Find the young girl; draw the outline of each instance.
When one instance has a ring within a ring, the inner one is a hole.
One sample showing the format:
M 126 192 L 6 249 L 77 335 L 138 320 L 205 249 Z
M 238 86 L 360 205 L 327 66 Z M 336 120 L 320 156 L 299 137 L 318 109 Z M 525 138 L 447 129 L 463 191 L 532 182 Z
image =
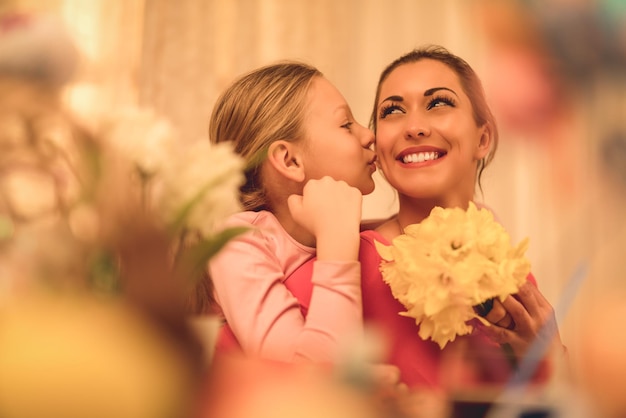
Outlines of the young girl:
M 476 186 L 484 169 L 493 158 L 498 142 L 496 123 L 488 106 L 479 78 L 465 61 L 440 47 L 429 47 L 412 51 L 394 61 L 382 72 L 377 89 L 371 121 L 376 137 L 377 161 L 387 180 L 398 192 L 399 212 L 376 228 L 362 233 L 359 259 L 362 264 L 362 286 L 364 323 L 379 330 L 388 347 L 387 356 L 381 360 L 399 366 L 402 380 L 410 387 L 444 388 L 505 382 L 511 375 L 510 358 L 499 345 L 510 345 L 516 359 L 524 355 L 533 341 L 540 337 L 539 331 L 546 322 L 553 325 L 555 345 L 560 346 L 553 309 L 537 288 L 532 275 L 515 297 L 509 297 L 501 304 L 496 301 L 492 310 L 486 317 L 495 326 L 478 328 L 472 336 L 459 338 L 441 350 L 435 342 L 421 340 L 414 319 L 398 314 L 406 310 L 392 295 L 380 272 L 381 259 L 375 247 L 374 241 L 387 245 L 409 225 L 423 221 L 435 206 L 466 208 L 474 198 Z M 306 294 L 307 278 L 310 274 L 310 264 L 306 263 L 286 282 L 300 294 Z M 545 378 L 547 362 L 543 363 L 535 378 Z
M 370 149 L 374 139 L 373 133 L 356 122 L 346 101 L 340 93 L 316 68 L 300 63 L 280 63 L 258 69 L 236 80 L 217 101 L 210 122 L 210 141 L 215 142 L 232 141 L 236 152 L 243 156 L 250 168 L 246 172 L 246 183 L 241 189 L 241 200 L 246 211 L 230 218 L 225 226 L 248 226 L 250 231 L 230 241 L 209 263 L 209 274 L 215 289 L 215 298 L 226 323 L 218 342 L 218 353 L 235 343 L 248 355 L 288 362 L 302 360 L 332 362 L 336 360 L 344 342 L 362 333 L 361 272 L 358 256 L 362 195 L 374 190 L 375 153 Z M 312 291 L 308 312 L 302 310 L 297 298 L 285 286 L 284 281 L 295 269 L 317 254 L 311 279 Z

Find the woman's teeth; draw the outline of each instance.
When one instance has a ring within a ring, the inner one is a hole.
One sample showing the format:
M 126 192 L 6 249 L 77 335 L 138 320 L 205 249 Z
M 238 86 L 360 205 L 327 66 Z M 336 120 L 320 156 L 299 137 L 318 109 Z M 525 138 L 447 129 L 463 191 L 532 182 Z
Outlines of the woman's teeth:
M 422 152 L 418 153 L 410 154 L 405 155 L 402 159 L 403 163 L 418 163 L 426 161 L 438 159 L 440 156 L 438 152 Z

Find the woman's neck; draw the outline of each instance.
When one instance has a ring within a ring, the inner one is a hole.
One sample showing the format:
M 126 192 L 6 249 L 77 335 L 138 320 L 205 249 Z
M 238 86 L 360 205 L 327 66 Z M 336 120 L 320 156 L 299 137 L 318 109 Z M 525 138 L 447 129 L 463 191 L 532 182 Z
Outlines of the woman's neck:
M 397 215 L 386 222 L 376 230 L 385 237 L 390 240 L 403 233 L 405 228 L 409 225 L 419 223 L 429 216 L 433 208 L 437 206 L 445 208 L 450 208 L 459 207 L 465 209 L 469 206 L 469 202 L 472 201 L 471 196 L 447 196 L 443 198 L 424 199 L 420 198 L 414 198 L 404 195 L 399 195 L 399 210 Z

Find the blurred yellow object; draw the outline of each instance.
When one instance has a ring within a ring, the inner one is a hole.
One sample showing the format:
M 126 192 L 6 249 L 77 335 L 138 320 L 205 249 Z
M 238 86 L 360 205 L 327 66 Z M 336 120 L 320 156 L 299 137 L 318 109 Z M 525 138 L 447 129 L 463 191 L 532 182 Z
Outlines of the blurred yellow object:
M 0 312 L 0 415 L 4 418 L 74 418 L 124 418 L 187 417 L 193 394 L 190 366 L 173 341 L 145 318 L 118 300 L 64 295 L 53 297 L 33 297 L 4 307 Z

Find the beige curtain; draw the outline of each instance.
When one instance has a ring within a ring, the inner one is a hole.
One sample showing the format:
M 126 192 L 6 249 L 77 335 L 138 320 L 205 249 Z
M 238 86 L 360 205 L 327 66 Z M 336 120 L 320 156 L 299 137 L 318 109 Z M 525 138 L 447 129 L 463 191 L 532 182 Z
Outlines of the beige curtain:
M 343 92 L 364 124 L 368 118 L 376 79 L 383 65 L 398 55 L 421 43 L 436 42 L 463 49 L 455 39 L 458 32 L 463 32 L 467 22 L 460 18 L 471 2 L 447 1 L 396 1 L 391 8 L 388 2 L 377 0 L 261 0 L 216 0 L 208 1 L 186 0 L 175 2 L 164 0 L 147 0 L 140 86 L 141 100 L 155 106 L 175 118 L 189 139 L 205 137 L 207 117 L 219 92 L 235 77 L 258 66 L 282 59 L 304 60 L 320 68 Z M 475 33 L 466 40 L 466 46 L 474 44 Z M 464 53 L 473 54 L 476 47 L 470 47 Z

